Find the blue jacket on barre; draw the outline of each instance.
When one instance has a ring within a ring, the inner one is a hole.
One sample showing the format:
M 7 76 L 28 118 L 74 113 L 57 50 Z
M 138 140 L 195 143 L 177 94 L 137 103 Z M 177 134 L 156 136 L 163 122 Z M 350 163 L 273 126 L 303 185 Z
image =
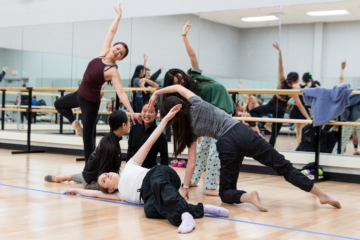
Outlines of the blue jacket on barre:
M 349 100 L 350 104 L 349 105 L 341 115 L 341 121 L 352 121 L 350 122 L 357 121 L 360 117 L 360 95 L 358 94 L 351 94 Z M 360 87 L 356 90 L 360 91 Z
M 320 126 L 332 120 L 341 114 L 349 104 L 349 97 L 352 90 L 353 89 L 349 89 L 347 84 L 338 84 L 333 87 L 333 89 L 327 89 L 322 87 L 312 88 L 306 88 L 299 90 L 303 92 L 303 97 L 305 104 L 310 105 L 312 109 L 313 115 L 313 126 Z

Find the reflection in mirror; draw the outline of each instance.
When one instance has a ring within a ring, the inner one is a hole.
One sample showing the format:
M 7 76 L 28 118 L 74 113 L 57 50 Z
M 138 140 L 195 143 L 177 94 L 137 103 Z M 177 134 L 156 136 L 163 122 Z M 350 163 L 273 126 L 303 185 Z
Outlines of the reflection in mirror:
M 301 89 L 307 89 L 320 86 L 331 89 L 337 84 L 342 83 L 349 84 L 353 89 L 357 89 L 359 84 L 359 73 L 356 67 L 359 61 L 358 56 L 359 52 L 353 39 L 358 39 L 359 17 L 351 11 L 347 15 L 327 16 L 313 16 L 308 14 L 308 12 L 329 10 L 329 6 L 325 3 L 319 4 L 311 4 L 288 6 L 283 6 L 282 23 L 282 30 L 281 47 L 283 55 L 284 73 L 295 72 L 299 74 L 299 81 L 294 88 Z M 329 125 L 322 126 L 321 137 L 321 153 L 346 154 L 350 155 L 354 154 L 358 154 L 356 130 L 355 126 L 343 126 L 341 127 Z M 294 124 L 290 124 L 288 133 L 284 133 L 288 142 L 292 142 L 295 147 L 291 150 L 311 152 L 315 151 L 315 142 L 305 136 L 311 136 L 314 131 L 311 126 L 304 123 L 298 123 Z M 314 115 L 311 107 L 305 103 L 300 95 L 298 99 L 294 96 L 288 103 L 288 107 L 284 117 L 296 120 L 305 120 L 308 116 L 313 117 Z M 334 2 L 331 8 L 348 10 L 357 5 L 356 1 Z M 277 148 L 283 150 L 287 149 L 282 145 L 278 145 Z M 359 119 L 353 119 L 350 121 L 355 121 Z M 350 119 L 341 119 L 345 121 Z M 284 127 L 280 133 L 282 134 Z

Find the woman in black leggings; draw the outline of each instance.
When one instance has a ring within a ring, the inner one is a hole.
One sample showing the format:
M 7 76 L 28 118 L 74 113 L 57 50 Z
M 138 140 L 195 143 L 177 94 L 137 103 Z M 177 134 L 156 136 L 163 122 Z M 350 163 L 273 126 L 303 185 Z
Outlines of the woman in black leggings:
M 300 100 L 298 95 L 281 95 L 275 94 L 268 104 L 260 106 L 255 108 L 250 111 L 250 115 L 253 117 L 260 117 L 267 114 L 272 114 L 274 118 L 283 118 L 287 107 L 287 103 L 292 97 L 296 104 L 296 105 L 307 120 L 311 120 L 306 110 L 302 104 Z M 299 89 L 299 86 L 297 84 L 299 80 L 299 75 L 295 72 L 290 72 L 287 76 L 287 78 L 285 78 L 282 60 L 282 55 L 281 51 L 277 42 L 272 46 L 279 51 L 279 80 L 277 88 L 280 89 Z M 282 126 L 282 123 L 273 123 L 271 129 L 271 136 L 269 142 L 272 147 L 274 147 L 278 134 Z
M 55 107 L 60 114 L 67 118 L 78 135 L 83 137 L 85 162 L 87 161 L 95 148 L 95 144 L 94 140 L 95 136 L 95 129 L 96 121 L 101 100 L 101 87 L 106 81 L 109 85 L 112 82 L 120 99 L 131 115 L 132 120 L 136 119 L 142 123 L 141 119 L 134 112 L 125 93 L 121 84 L 121 79 L 117 69 L 116 61 L 121 61 L 127 56 L 129 51 L 127 45 L 121 42 L 117 42 L 111 47 L 111 43 L 118 27 L 118 24 L 121 18 L 122 11 L 119 3 L 119 6 L 115 8 L 117 15 L 110 28 L 106 37 L 101 53 L 98 58 L 93 59 L 88 65 L 78 91 L 67 95 L 59 99 L 55 103 Z M 72 108 L 76 108 L 81 107 L 83 128 L 82 130 L 80 123 L 73 118 Z

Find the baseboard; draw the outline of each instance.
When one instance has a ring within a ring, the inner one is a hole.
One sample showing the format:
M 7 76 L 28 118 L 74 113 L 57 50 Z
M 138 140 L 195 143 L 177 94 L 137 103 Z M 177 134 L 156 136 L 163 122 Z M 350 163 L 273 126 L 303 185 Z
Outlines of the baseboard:
M 323 176 L 331 181 L 343 182 L 354 183 L 360 183 L 360 176 L 355 174 L 350 174 L 330 172 L 325 172 Z M 78 149 L 58 148 L 53 147 L 31 146 L 31 150 L 43 150 L 47 153 L 60 154 L 68 155 L 83 156 L 83 150 Z M 264 166 L 252 165 L 246 164 L 242 164 L 241 169 L 242 172 L 271 175 L 277 175 L 277 173 L 272 169 L 268 167 Z M 0 148 L 4 149 L 15 150 L 26 150 L 26 145 L 14 144 L 4 143 L 0 142 Z M 122 152 L 122 158 L 125 159 L 127 154 L 126 152 Z M 157 157 L 157 161 L 159 164 L 161 160 L 160 157 Z M 169 161 L 173 160 L 173 158 L 169 157 Z M 186 161 L 188 159 L 183 159 Z M 177 159 L 180 160 L 182 159 Z

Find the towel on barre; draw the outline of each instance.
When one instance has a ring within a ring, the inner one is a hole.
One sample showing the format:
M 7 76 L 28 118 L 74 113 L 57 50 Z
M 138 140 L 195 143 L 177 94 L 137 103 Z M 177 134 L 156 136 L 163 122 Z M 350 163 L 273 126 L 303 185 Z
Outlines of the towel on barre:
M 351 94 L 349 100 L 349 106 L 345 108 L 345 110 L 341 115 L 341 121 L 352 121 L 350 122 L 357 121 L 360 117 L 360 95 L 358 94 Z M 359 92 L 360 88 L 357 89 Z
M 345 109 L 345 107 L 349 106 L 349 97 L 352 90 L 348 88 L 348 84 L 338 84 L 333 87 L 333 89 L 327 89 L 322 87 L 312 88 L 308 88 L 300 89 L 303 93 L 303 97 L 305 104 L 310 105 L 312 109 L 313 115 L 313 126 L 320 126 L 326 123 L 340 115 Z

